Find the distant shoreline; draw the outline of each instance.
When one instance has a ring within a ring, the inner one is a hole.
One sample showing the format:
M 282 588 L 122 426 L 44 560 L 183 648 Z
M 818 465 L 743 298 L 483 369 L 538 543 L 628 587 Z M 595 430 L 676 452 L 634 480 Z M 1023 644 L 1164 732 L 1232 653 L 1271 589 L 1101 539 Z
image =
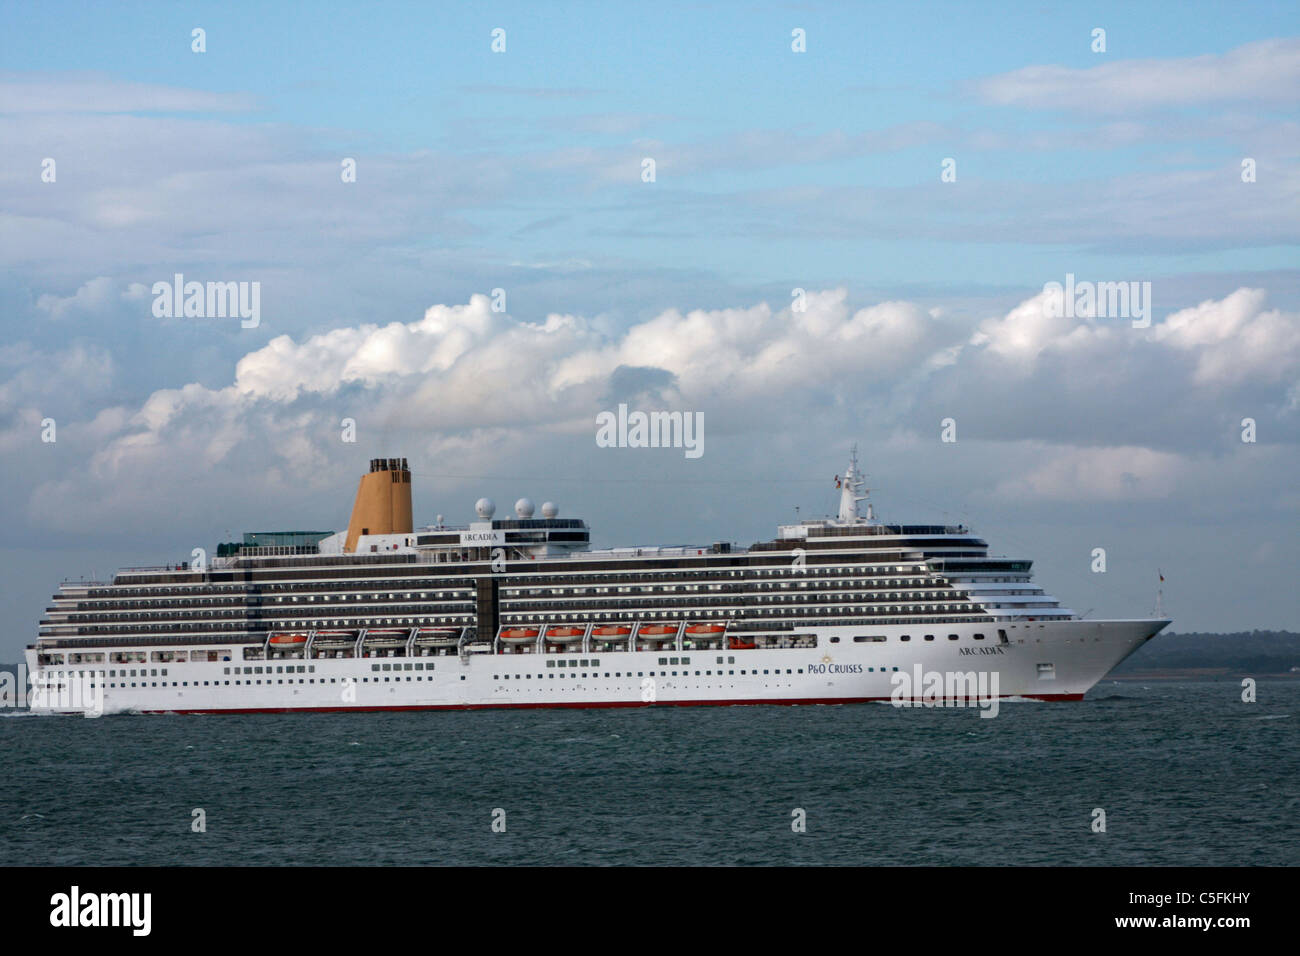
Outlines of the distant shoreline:
M 1124 681 L 1196 680 L 1201 679 L 1233 679 L 1249 677 L 1257 679 L 1300 679 L 1300 673 L 1282 672 L 1250 672 L 1226 668 L 1187 668 L 1185 669 L 1164 669 L 1156 671 L 1132 671 L 1108 674 L 1103 680 Z
M 1144 644 L 1131 656 L 1117 665 L 1107 677 L 1116 680 L 1166 680 L 1254 678 L 1284 679 L 1300 677 L 1292 668 L 1300 667 L 1300 634 L 1286 631 L 1257 631 L 1226 634 L 1191 633 L 1159 635 Z

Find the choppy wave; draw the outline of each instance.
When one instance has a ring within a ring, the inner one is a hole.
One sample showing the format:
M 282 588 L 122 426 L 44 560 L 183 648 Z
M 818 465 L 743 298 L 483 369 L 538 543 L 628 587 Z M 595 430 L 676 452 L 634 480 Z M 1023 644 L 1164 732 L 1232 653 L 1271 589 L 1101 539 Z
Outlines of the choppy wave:
M 1300 710 L 1300 681 L 1273 684 L 1266 713 L 1259 713 L 1217 683 L 1162 683 L 1150 692 L 1128 683 L 1121 694 L 1037 707 L 955 708 L 833 706 L 571 710 L 421 712 L 143 717 L 108 722 L 79 720 L 0 721 L 0 748 L 13 772 L 0 790 L 0 821 L 10 824 L 0 845 L 0 865 L 49 862 L 55 846 L 62 864 L 254 865 L 483 864 L 804 865 L 990 864 L 1067 865 L 1296 865 L 1300 833 L 1293 780 L 1300 779 L 1300 726 L 1286 720 Z M 1123 819 L 1102 841 L 1089 831 L 1090 813 L 1098 805 Z M 194 807 L 207 813 L 210 839 L 191 839 L 189 824 Z M 493 809 L 506 810 L 509 838 L 492 836 Z M 808 831 L 791 838 L 791 810 L 807 812 Z M 1275 787 L 1243 786 L 1243 782 L 1276 781 Z M 1268 720 L 1256 733 L 1244 719 Z

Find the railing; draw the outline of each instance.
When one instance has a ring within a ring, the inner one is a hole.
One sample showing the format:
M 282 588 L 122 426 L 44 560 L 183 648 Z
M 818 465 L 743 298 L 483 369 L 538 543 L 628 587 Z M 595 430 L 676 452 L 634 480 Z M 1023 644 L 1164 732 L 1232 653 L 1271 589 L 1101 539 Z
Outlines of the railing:
M 199 569 L 192 568 L 188 562 L 179 562 L 175 565 L 153 566 L 140 566 L 119 568 L 118 573 L 139 572 L 171 572 L 184 571 L 200 573 Z
M 640 548 L 626 548 L 573 552 L 555 556 L 576 560 L 597 560 L 616 559 L 620 560 L 653 557 L 692 557 L 718 554 L 727 556 L 744 555 L 744 551 L 714 552 L 712 544 L 697 546 L 674 546 L 666 547 L 652 546 Z

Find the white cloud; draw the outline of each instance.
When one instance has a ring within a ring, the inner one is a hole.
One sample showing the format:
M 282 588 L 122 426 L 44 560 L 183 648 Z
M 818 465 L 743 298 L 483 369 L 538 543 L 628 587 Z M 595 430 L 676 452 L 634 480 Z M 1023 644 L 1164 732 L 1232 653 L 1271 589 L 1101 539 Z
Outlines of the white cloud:
M 1061 501 L 1138 500 L 1169 497 L 1176 492 L 1179 478 L 1187 469 L 1187 462 L 1180 455 L 1139 447 L 1053 448 L 1040 446 L 1042 463 L 1026 473 L 1008 478 L 999 483 L 995 492 L 999 497 L 1012 500 L 1032 499 Z
M 975 88 L 985 101 L 996 105 L 1106 112 L 1140 111 L 1156 108 L 1178 108 L 1228 102 L 1290 106 L 1300 99 L 1300 38 L 1279 38 L 1249 43 L 1224 53 L 1181 58 L 1121 60 L 1081 69 L 1050 65 L 1030 66 L 979 80 Z
M 79 314 L 99 312 L 114 301 L 115 281 L 108 277 L 98 277 L 85 282 L 72 296 L 62 297 L 51 294 L 42 294 L 37 301 L 37 308 L 57 320 Z
M 0 74 L 0 113 L 92 113 L 153 112 L 240 112 L 253 109 L 257 101 L 249 95 L 211 92 L 120 80 L 105 74 L 89 73 L 62 73 L 40 74 L 9 72 Z
M 1200 384 L 1221 385 L 1253 381 L 1276 382 L 1286 377 L 1294 378 L 1300 362 L 1300 322 L 1296 315 L 1265 308 L 1266 294 L 1264 290 L 1242 288 L 1221 301 L 1208 301 L 1173 314 L 1153 329 L 1155 339 L 1196 355 L 1195 381 Z
M 1048 451 L 1007 469 L 997 485 L 998 495 L 1041 499 L 1140 500 L 1169 495 L 1184 464 L 1179 435 L 1222 426 L 1224 390 L 1294 377 L 1300 369 L 1300 317 L 1266 308 L 1262 292 L 1244 289 L 1139 329 L 1096 318 L 1052 318 L 1041 293 L 969 331 L 936 319 L 912 302 L 887 302 L 854 311 L 843 288 L 809 293 L 804 313 L 766 304 L 715 310 L 667 311 L 617 332 L 581 316 L 554 314 L 535 324 L 492 311 L 488 297 L 476 294 L 465 304 L 431 306 L 417 322 L 344 326 L 297 341 L 281 335 L 238 361 L 230 384 L 212 388 L 197 383 L 155 391 L 136 408 L 100 414 L 84 447 L 85 473 L 43 485 L 32 497 L 33 512 L 61 525 L 156 506 L 152 498 L 125 499 L 170 480 L 193 481 L 194 462 L 220 476 L 250 452 L 266 463 L 258 481 L 291 483 L 311 461 L 324 482 L 327 462 L 339 464 L 339 419 L 353 417 L 369 442 L 401 433 L 411 452 L 483 463 L 532 455 L 553 436 L 569 436 L 580 449 L 597 413 L 620 400 L 618 388 L 630 388 L 657 407 L 704 412 L 709 432 L 825 441 L 834 428 L 936 433 L 939 412 L 958 415 L 964 440 L 1016 443 L 1038 440 Z M 1178 403 L 1148 401 L 1151 394 L 1179 395 Z
M 1019 304 L 1005 316 L 989 319 L 981 323 L 969 343 L 1005 360 L 1009 365 L 1023 369 L 1031 368 L 1045 351 L 1062 352 L 1092 348 L 1111 338 L 1112 329 L 1092 321 L 1090 317 L 1066 318 L 1061 289 L 1043 292 Z

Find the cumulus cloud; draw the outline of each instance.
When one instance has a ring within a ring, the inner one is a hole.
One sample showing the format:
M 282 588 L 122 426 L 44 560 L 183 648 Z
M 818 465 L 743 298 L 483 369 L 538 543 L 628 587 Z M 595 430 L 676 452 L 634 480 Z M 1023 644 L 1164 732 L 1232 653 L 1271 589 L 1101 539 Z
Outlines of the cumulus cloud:
M 1025 371 L 1033 367 L 1044 352 L 1083 351 L 1105 343 L 1114 333 L 1110 327 L 1096 322 L 1092 316 L 1068 317 L 1062 305 L 1064 292 L 1058 289 L 1044 292 L 1019 304 L 1006 315 L 985 320 L 971 337 L 970 344 L 1004 360 L 1010 369 Z
M 405 420 L 443 428 L 468 428 L 491 423 L 560 424 L 593 416 L 603 398 L 626 388 L 630 369 L 648 370 L 691 407 L 753 402 L 774 406 L 791 400 L 793 388 L 816 388 L 870 371 L 876 384 L 889 382 L 938 343 L 935 321 L 911 303 L 889 302 L 852 312 L 844 289 L 808 294 L 806 309 L 776 311 L 765 303 L 746 308 L 666 312 L 612 335 L 581 316 L 554 314 L 535 324 L 492 311 L 489 298 L 476 294 L 464 305 L 430 307 L 418 322 L 338 328 L 297 341 L 282 335 L 238 361 L 231 385 L 215 390 L 196 385 L 154 392 L 136 418 L 143 428 L 159 433 L 186 410 L 291 404 L 306 396 L 334 396 L 358 388 L 359 400 L 385 407 L 390 415 L 405 405 Z
M 106 277 L 98 277 L 85 282 L 72 296 L 62 297 L 51 294 L 44 294 L 39 297 L 36 304 L 38 309 L 54 319 L 63 319 L 79 313 L 93 313 L 101 310 L 114 301 L 116 284 L 113 279 Z
M 1300 360 L 1300 324 L 1295 315 L 1265 308 L 1266 294 L 1264 290 L 1242 288 L 1221 301 L 1205 301 L 1194 307 L 1176 312 L 1154 329 L 1154 339 L 1196 356 L 1195 381 L 1200 384 L 1221 385 L 1251 381 L 1276 382 L 1286 378 L 1294 379 Z
M 26 343 L 18 343 L 0 348 L 0 408 L 9 409 L 18 408 L 35 400 L 60 399 L 60 407 L 67 407 L 70 399 L 97 398 L 112 382 L 115 375 L 115 364 L 109 350 L 97 345 L 78 341 L 65 348 L 56 350 L 39 350 Z
M 895 301 L 851 309 L 844 288 L 808 293 L 806 311 L 757 305 L 724 309 L 664 312 L 616 332 L 582 316 L 558 314 L 530 323 L 492 310 L 488 296 L 476 295 L 464 304 L 431 306 L 418 321 L 346 326 L 297 340 L 282 335 L 239 359 L 229 384 L 154 390 L 138 407 L 104 411 L 85 429 L 85 467 L 59 481 L 43 483 L 31 499 L 33 514 L 60 524 L 154 506 L 152 499 L 131 504 L 123 497 L 201 467 L 221 471 L 252 454 L 262 461 L 267 495 L 301 480 L 308 464 L 323 481 L 337 457 L 339 421 L 350 416 L 371 437 L 401 431 L 419 445 L 411 454 L 481 462 L 515 459 L 561 439 L 577 450 L 589 445 L 595 414 L 627 396 L 665 408 L 704 412 L 710 434 L 748 432 L 767 444 L 786 436 L 827 435 L 837 427 L 928 433 L 945 414 L 957 414 L 964 440 L 1041 444 L 1046 451 L 997 479 L 996 495 L 1028 499 L 1143 500 L 1169 495 L 1187 461 L 1176 431 L 1153 415 L 1175 416 L 1187 431 L 1202 434 L 1238 411 L 1223 404 L 1223 391 L 1272 384 L 1278 414 L 1290 399 L 1277 383 L 1292 383 L 1300 369 L 1300 316 L 1268 308 L 1262 291 L 1246 289 L 1168 316 L 1145 330 L 1094 317 L 1053 318 L 1043 292 L 966 332 L 912 303 Z M 1181 397 L 1177 403 L 1147 401 L 1152 384 Z M 89 357 L 67 362 L 60 376 L 83 376 Z

